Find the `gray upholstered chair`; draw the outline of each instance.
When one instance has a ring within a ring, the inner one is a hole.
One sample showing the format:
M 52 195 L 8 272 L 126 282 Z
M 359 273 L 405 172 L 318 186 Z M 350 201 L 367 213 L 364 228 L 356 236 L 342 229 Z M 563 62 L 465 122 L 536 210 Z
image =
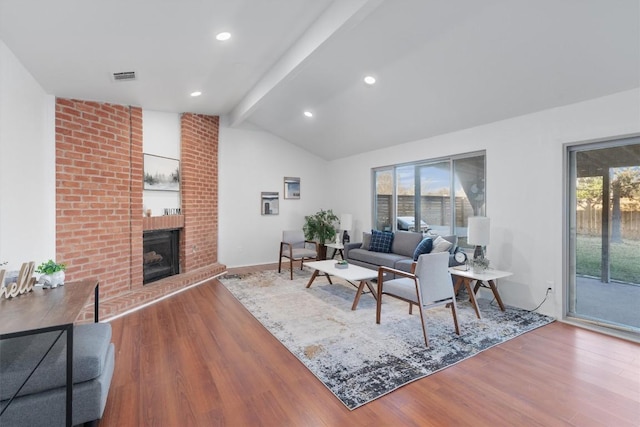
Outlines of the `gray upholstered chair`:
M 410 314 L 413 303 L 419 307 L 425 344 L 428 348 L 428 342 L 424 310 L 429 308 L 446 305 L 451 307 L 456 334 L 460 335 L 456 310 L 456 301 L 450 273 L 448 272 L 449 252 L 421 254 L 414 268 L 414 274 L 382 266 L 378 268 L 378 292 L 376 316 L 376 323 L 380 324 L 382 295 L 388 295 L 410 303 Z M 395 274 L 395 279 L 383 281 L 384 272 Z
M 287 231 L 283 231 L 283 237 L 280 246 L 279 265 L 278 272 L 281 273 L 282 259 L 288 257 L 290 266 L 290 278 L 293 279 L 293 261 L 300 261 L 300 268 L 302 271 L 304 260 L 307 259 L 317 259 L 318 250 L 316 242 L 306 240 L 302 230 L 289 230 Z

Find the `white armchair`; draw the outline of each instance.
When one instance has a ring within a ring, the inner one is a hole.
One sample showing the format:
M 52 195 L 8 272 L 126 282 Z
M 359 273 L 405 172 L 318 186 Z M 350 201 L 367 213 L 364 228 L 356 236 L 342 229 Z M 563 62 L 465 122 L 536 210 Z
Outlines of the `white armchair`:
M 448 270 L 449 252 L 424 254 L 419 257 L 414 269 L 414 274 L 382 266 L 378 270 L 378 292 L 376 316 L 376 323 L 380 324 L 382 296 L 387 295 L 408 302 L 410 306 L 410 314 L 413 303 L 419 307 L 425 344 L 428 348 L 428 342 L 424 310 L 429 308 L 446 305 L 451 307 L 456 334 L 460 335 L 456 311 L 456 301 L 451 276 Z M 396 278 L 383 282 L 384 273 L 394 273 Z

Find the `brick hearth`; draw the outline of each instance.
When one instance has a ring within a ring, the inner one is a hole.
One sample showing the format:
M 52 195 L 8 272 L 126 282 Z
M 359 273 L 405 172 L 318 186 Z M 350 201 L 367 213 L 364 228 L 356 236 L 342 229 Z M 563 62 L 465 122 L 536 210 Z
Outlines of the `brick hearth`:
M 217 265 L 213 268 L 209 270 L 203 269 L 195 272 L 167 278 L 154 283 L 154 286 L 146 286 L 141 289 L 131 291 L 125 294 L 112 298 L 107 301 L 100 301 L 99 317 L 101 321 L 107 320 L 114 316 L 125 313 L 130 310 L 135 309 L 143 305 L 157 301 L 162 298 L 173 293 L 184 289 L 194 283 L 206 283 L 209 277 L 220 277 L 226 274 L 243 274 L 247 273 L 278 269 L 278 263 L 272 264 L 265 264 L 254 266 L 248 266 L 225 269 L 223 265 Z M 93 322 L 93 317 L 94 313 L 93 304 L 89 304 L 83 311 L 80 316 L 79 323 L 86 323 Z M 187 279 L 188 286 L 181 281 Z
M 122 314 L 146 304 L 151 303 L 194 284 L 209 280 L 225 273 L 226 269 L 224 265 L 216 264 L 211 266 L 202 268 L 191 272 L 177 275 L 156 281 L 152 284 L 123 293 L 105 300 L 101 299 L 99 302 L 99 319 L 103 321 L 115 316 Z M 78 320 L 79 323 L 88 323 L 93 321 L 94 311 L 94 305 L 92 300 L 91 303 L 85 307 Z

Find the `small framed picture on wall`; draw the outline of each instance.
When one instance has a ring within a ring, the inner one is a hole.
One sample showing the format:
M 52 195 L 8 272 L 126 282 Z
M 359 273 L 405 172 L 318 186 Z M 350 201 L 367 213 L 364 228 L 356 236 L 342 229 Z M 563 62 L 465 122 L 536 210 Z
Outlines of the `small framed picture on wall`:
M 261 211 L 262 215 L 279 215 L 279 192 L 261 192 Z
M 284 199 L 300 199 L 300 177 L 284 177 Z

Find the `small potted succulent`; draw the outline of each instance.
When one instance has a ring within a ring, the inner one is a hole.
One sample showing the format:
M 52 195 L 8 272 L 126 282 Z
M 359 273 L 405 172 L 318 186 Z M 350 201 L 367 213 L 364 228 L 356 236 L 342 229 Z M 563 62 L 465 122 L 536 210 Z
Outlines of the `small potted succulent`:
M 348 268 L 348 262 L 345 260 L 340 260 L 342 261 L 337 261 L 335 264 L 335 268 L 341 269 L 345 269 Z
M 55 288 L 59 285 L 64 285 L 66 264 L 61 263 L 57 263 L 50 259 L 46 262 L 41 263 L 35 270 L 36 273 L 42 274 L 37 282 L 43 285 L 43 288 Z

